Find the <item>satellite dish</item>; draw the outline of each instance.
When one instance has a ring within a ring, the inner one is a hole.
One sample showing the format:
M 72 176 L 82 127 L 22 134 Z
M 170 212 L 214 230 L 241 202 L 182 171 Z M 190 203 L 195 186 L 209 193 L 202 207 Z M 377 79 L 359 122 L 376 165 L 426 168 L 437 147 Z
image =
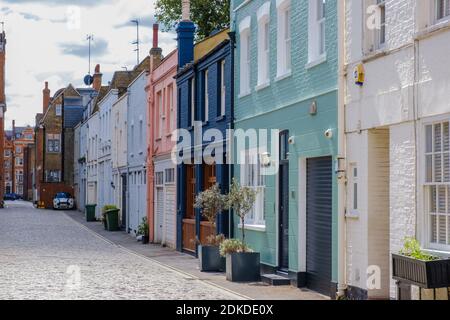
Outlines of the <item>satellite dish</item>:
M 84 81 L 85 85 L 89 86 L 93 84 L 93 77 L 91 75 L 87 75 L 84 77 Z

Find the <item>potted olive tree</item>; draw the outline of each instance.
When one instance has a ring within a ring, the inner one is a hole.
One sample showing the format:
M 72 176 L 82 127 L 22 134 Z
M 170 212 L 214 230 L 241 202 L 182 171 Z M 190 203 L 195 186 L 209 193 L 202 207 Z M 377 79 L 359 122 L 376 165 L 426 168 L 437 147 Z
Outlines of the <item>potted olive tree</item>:
M 143 217 L 142 220 L 142 221 L 138 227 L 138 231 L 137 234 L 138 236 L 142 236 L 142 244 L 148 244 L 149 242 L 149 227 L 147 217 Z
M 199 194 L 196 198 L 194 207 L 202 210 L 202 214 L 212 225 L 214 230 L 216 230 L 216 223 L 217 215 L 225 209 L 227 204 L 226 196 L 222 194 L 219 186 L 216 184 L 209 189 Z M 221 257 L 219 247 L 221 243 L 225 238 L 224 235 L 212 235 L 207 238 L 207 245 L 200 244 L 198 248 L 199 260 L 199 266 L 201 271 L 204 272 L 223 271 L 225 267 L 225 263 L 224 258 Z
M 450 287 L 450 259 L 445 259 L 427 254 L 422 250 L 418 241 L 414 238 L 405 238 L 404 247 L 398 254 L 392 254 L 393 272 L 393 278 L 399 281 L 418 286 L 425 289 L 432 289 Z
M 228 202 L 228 208 L 233 209 L 234 213 L 239 217 L 241 224 L 241 240 L 233 239 L 226 240 L 221 244 L 220 249 L 221 255 L 226 257 L 226 274 L 227 280 L 234 282 L 251 282 L 260 280 L 260 253 L 253 252 L 247 245 L 245 242 L 245 217 L 252 209 L 256 199 L 257 192 L 253 189 L 249 187 L 242 187 L 234 178 L 227 198 Z

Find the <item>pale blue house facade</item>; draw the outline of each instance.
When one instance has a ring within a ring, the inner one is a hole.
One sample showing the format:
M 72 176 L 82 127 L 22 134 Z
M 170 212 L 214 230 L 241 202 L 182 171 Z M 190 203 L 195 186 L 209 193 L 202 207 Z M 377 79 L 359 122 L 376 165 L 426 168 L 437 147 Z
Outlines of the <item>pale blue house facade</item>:
M 334 169 L 337 156 L 337 89 L 338 73 L 337 26 L 337 2 L 321 0 L 302 1 L 292 0 L 233 0 L 231 7 L 231 27 L 236 39 L 234 83 L 235 93 L 235 129 L 275 129 L 280 131 L 272 138 L 268 135 L 267 149 L 256 149 L 250 145 L 240 148 L 235 144 L 235 161 L 245 159 L 245 163 L 235 165 L 234 176 L 241 184 L 255 188 L 258 192 L 256 204 L 246 221 L 246 241 L 252 249 L 261 253 L 262 273 L 275 273 L 290 278 L 293 285 L 309 288 L 327 295 L 334 296 L 337 282 L 337 177 Z M 234 233 L 238 238 L 242 227 L 235 216 Z
M 148 70 L 144 70 L 130 85 L 128 89 L 127 135 L 127 144 L 128 148 L 127 157 L 128 167 L 127 171 L 128 181 L 126 190 L 128 194 L 127 228 L 129 232 L 136 233 L 139 225 L 147 214 L 147 197 L 146 166 L 148 150 L 147 141 L 147 111 L 148 113 L 147 95 L 145 89 L 148 79 Z

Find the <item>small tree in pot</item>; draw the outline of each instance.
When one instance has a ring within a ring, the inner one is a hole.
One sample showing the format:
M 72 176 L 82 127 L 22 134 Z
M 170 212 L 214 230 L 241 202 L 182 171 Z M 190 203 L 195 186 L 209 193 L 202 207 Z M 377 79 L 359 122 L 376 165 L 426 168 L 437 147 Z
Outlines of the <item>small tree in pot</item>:
M 142 220 L 141 224 L 138 226 L 138 230 L 137 234 L 138 236 L 142 236 L 142 243 L 144 244 L 148 244 L 149 242 L 149 227 L 147 217 L 143 217 Z
M 233 209 L 234 213 L 239 217 L 241 224 L 241 240 L 233 239 L 225 240 L 221 245 L 220 251 L 221 255 L 226 257 L 226 272 L 227 280 L 235 282 L 243 282 L 260 281 L 260 253 L 255 253 L 249 248 L 245 242 L 245 219 L 246 217 L 252 209 L 256 199 L 257 192 L 253 189 L 249 187 L 242 187 L 234 178 L 227 198 L 228 202 L 228 208 Z
M 227 204 L 226 196 L 222 194 L 219 187 L 216 183 L 214 186 L 198 195 L 195 202 L 194 207 L 202 210 L 202 215 L 212 224 L 214 231 L 216 228 L 216 223 L 217 215 L 225 209 Z M 207 238 L 208 245 L 199 244 L 199 265 L 201 271 L 220 271 L 224 270 L 225 264 L 224 259 L 220 256 L 219 247 L 221 243 L 225 238 L 224 235 L 212 235 Z

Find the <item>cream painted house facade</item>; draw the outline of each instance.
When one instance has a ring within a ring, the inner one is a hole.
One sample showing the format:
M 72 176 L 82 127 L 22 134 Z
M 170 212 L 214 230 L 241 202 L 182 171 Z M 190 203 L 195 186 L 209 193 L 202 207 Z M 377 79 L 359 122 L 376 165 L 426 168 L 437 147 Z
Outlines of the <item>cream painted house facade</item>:
M 397 298 L 397 286 L 392 277 L 391 254 L 400 252 L 406 237 L 416 237 L 424 248 L 433 253 L 445 256 L 450 255 L 450 73 L 448 61 L 450 49 L 450 2 L 445 0 L 346 0 L 345 21 L 345 65 L 346 69 L 345 124 L 347 159 L 346 240 L 346 279 L 349 294 L 356 298 Z M 365 80 L 362 86 L 355 84 L 354 71 L 358 65 L 364 70 Z M 412 287 L 412 298 L 417 297 L 417 288 Z

